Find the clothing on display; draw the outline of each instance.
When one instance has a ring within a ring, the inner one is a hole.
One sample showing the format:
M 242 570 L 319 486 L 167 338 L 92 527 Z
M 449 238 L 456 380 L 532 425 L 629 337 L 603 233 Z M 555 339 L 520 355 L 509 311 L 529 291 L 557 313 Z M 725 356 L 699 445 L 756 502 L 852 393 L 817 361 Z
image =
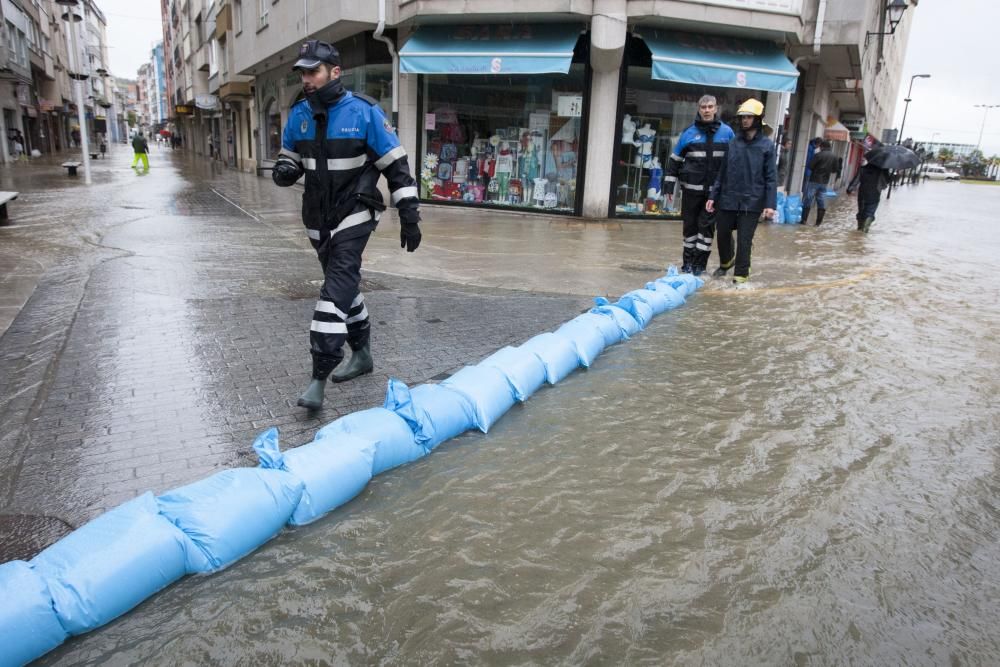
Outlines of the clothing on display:
M 423 200 L 489 204 L 499 206 L 543 208 L 569 212 L 575 211 L 579 162 L 581 116 L 567 115 L 583 105 L 565 105 L 565 97 L 578 98 L 581 94 L 567 91 L 583 89 L 585 67 L 581 64 L 573 66 L 569 75 L 545 77 L 508 77 L 501 88 L 496 77 L 469 75 L 429 75 L 422 80 L 425 114 L 422 150 L 424 155 L 420 194 Z

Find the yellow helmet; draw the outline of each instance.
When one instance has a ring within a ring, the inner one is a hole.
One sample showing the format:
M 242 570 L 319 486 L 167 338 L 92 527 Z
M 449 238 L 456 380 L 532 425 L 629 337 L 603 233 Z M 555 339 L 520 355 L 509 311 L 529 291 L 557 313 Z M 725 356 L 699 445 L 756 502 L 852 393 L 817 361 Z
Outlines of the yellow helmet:
M 764 105 L 759 101 L 753 98 L 750 98 L 743 103 L 739 108 L 737 112 L 738 116 L 743 115 L 762 116 L 764 111 Z

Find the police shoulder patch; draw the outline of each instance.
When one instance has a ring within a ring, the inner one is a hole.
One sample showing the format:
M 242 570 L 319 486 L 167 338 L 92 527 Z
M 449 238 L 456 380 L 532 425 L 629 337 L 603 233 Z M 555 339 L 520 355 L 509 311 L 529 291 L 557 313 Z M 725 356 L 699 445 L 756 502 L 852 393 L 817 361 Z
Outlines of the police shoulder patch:
M 388 119 L 384 118 L 383 121 L 383 126 L 386 131 L 390 133 L 395 133 L 395 129 L 391 124 Z

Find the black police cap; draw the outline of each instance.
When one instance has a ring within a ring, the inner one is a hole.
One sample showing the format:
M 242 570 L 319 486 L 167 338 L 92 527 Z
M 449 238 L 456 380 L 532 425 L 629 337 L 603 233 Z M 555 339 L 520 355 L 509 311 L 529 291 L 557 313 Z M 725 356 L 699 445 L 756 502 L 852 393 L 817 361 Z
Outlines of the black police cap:
M 326 63 L 338 67 L 341 63 L 338 51 L 329 43 L 317 40 L 308 40 L 301 45 L 298 52 L 298 58 L 293 67 L 294 70 L 302 69 L 311 70 L 317 68 L 322 63 Z

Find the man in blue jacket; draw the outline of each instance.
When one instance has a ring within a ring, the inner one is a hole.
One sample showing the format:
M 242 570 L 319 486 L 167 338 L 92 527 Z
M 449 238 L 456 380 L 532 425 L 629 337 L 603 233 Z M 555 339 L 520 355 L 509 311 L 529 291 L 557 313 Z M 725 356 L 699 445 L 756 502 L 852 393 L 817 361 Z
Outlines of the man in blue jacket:
M 300 73 L 306 98 L 291 108 L 283 135 L 282 148 L 272 172 L 273 182 L 282 187 L 292 186 L 304 173 L 303 220 L 324 272 L 324 281 L 310 327 L 313 381 L 298 400 L 298 405 L 313 410 L 322 407 L 326 379 L 342 382 L 374 370 L 369 343 L 370 327 L 368 313 L 360 287 L 362 253 L 385 205 L 376 185 L 381 175 L 386 175 L 393 204 L 397 207 L 401 226 L 401 247 L 412 253 L 421 241 L 416 183 L 409 169 L 406 153 L 376 100 L 343 89 L 339 54 L 331 44 L 311 39 L 302 45 L 293 68 Z M 345 368 L 334 370 L 343 359 L 342 346 L 346 340 L 353 352 Z
M 774 216 L 776 204 L 776 165 L 774 144 L 762 132 L 763 103 L 751 98 L 742 104 L 737 112 L 741 130 L 729 145 L 726 158 L 721 166 L 705 208 L 709 213 L 716 211 L 717 240 L 720 265 L 712 276 L 721 277 L 735 266 L 733 283 L 738 287 L 747 287 L 750 274 L 753 235 L 761 215 L 768 219 Z M 734 228 L 737 233 L 737 247 L 734 255 L 732 235 Z
M 705 271 L 710 254 L 715 226 L 715 216 L 706 210 L 705 206 L 711 186 L 714 182 L 720 165 L 725 157 L 727 144 L 734 136 L 732 129 L 717 118 L 717 102 L 715 96 L 705 95 L 699 101 L 698 117 L 681 135 L 668 161 L 664 183 L 668 200 L 672 200 L 675 187 L 678 182 L 682 188 L 683 250 L 681 271 L 698 275 Z

